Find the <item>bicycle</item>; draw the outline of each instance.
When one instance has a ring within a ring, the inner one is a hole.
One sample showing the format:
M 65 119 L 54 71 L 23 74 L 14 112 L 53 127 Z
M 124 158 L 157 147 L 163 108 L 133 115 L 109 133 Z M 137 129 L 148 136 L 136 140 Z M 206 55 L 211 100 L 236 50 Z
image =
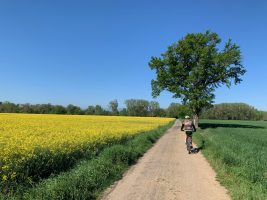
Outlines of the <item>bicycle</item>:
M 189 116 L 185 116 L 185 118 L 184 122 L 183 122 L 181 127 L 181 131 L 185 131 L 186 137 L 186 142 L 187 150 L 189 154 L 192 153 L 196 153 L 198 152 L 198 148 L 193 148 L 192 141 L 192 135 L 194 131 L 195 133 L 196 129 L 192 121 Z
M 193 149 L 192 140 L 192 136 L 187 136 L 186 141 L 186 145 L 188 153 L 189 154 L 191 154 Z
M 186 145 L 188 153 L 189 154 L 194 153 L 198 153 L 201 148 L 194 148 L 192 144 L 192 136 L 187 136 L 186 141 Z

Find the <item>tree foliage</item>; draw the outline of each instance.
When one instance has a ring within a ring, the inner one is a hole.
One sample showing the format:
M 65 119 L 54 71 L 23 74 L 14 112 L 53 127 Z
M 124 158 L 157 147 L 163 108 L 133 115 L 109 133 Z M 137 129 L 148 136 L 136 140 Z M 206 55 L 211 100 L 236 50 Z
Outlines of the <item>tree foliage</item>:
M 61 105 L 43 104 L 35 104 L 35 105 L 27 103 L 25 104 L 17 104 L 6 101 L 7 102 L 0 102 L 0 113 L 26 113 L 49 114 L 75 114 L 98 115 L 114 115 L 114 113 L 110 111 L 106 110 L 99 105 L 94 106 L 92 105 L 88 106 L 88 108 L 84 110 L 77 106 L 71 104 L 66 107 Z M 154 101 L 149 102 L 149 101 L 137 99 L 130 99 L 130 102 L 135 102 L 129 107 L 124 108 L 120 109 L 116 115 L 125 116 L 144 116 L 161 117 L 184 118 L 185 115 L 192 115 L 191 111 L 188 106 L 177 103 L 172 103 L 165 109 L 160 107 L 158 102 Z M 243 103 L 226 103 L 222 104 L 214 105 L 212 108 L 204 110 L 201 115 L 202 118 L 213 119 L 231 119 L 254 120 L 267 120 L 267 112 L 259 111 L 251 106 Z M 145 102 L 145 106 L 140 106 L 140 105 Z
M 76 115 L 83 114 L 82 109 L 80 107 L 72 105 L 73 104 L 69 104 L 66 109 L 67 113 L 68 114 L 72 115 Z
M 202 118 L 211 119 L 216 119 L 235 120 L 263 120 L 264 118 L 264 112 L 259 111 L 253 107 L 244 103 L 221 103 L 223 104 L 219 104 L 215 105 L 211 108 L 204 111 L 201 115 Z
M 63 107 L 65 106 L 58 105 L 44 104 L 37 104 L 33 105 L 28 103 L 22 104 L 17 104 L 6 101 L 0 103 L 0 112 L 5 113 L 28 113 L 47 114 L 67 114 L 67 108 Z
M 160 112 L 161 112 L 159 103 L 156 101 L 150 101 L 148 107 L 148 112 L 150 113 L 149 115 L 153 117 L 160 116 Z
M 109 107 L 111 111 L 112 116 L 113 115 L 118 115 L 119 111 L 118 110 L 118 102 L 116 99 L 109 102 Z
M 103 115 L 104 114 L 104 110 L 100 105 L 96 105 L 95 108 L 95 115 Z
M 91 105 L 90 107 L 89 105 L 85 112 L 85 114 L 90 115 L 94 115 L 95 113 L 95 107 Z
M 127 99 L 129 100 L 125 100 L 126 110 L 127 108 L 128 115 L 133 116 L 148 116 L 149 102 L 145 100 L 139 99 Z
M 237 84 L 242 81 L 241 77 L 246 71 L 241 63 L 241 56 L 240 47 L 234 43 L 229 39 L 221 50 L 219 50 L 219 45 L 222 41 L 217 34 L 209 31 L 202 33 L 188 34 L 180 40 L 167 48 L 167 51 L 160 55 L 162 57 L 152 57 L 149 63 L 150 68 L 156 71 L 156 79 L 151 81 L 152 87 L 152 96 L 155 97 L 160 95 L 161 91 L 166 90 L 172 93 L 175 98 L 181 98 L 184 104 L 187 104 L 190 108 L 193 114 L 197 118 L 203 108 L 210 106 L 212 104 L 215 97 L 214 92 L 216 88 L 222 85 L 231 86 L 231 83 Z
M 179 118 L 183 118 L 187 115 L 191 115 L 191 111 L 190 110 L 187 106 L 179 104 L 180 103 L 171 103 L 167 109 L 167 116 L 170 117 Z

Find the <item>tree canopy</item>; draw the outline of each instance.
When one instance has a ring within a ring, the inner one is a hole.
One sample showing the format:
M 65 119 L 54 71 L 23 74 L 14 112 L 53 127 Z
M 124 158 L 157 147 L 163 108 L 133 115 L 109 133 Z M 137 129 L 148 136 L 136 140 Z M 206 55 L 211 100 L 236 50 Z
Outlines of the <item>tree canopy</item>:
M 203 111 L 201 114 L 201 118 L 210 119 L 215 119 L 234 120 L 263 120 L 264 118 L 264 112 L 260 111 L 249 105 L 244 103 L 220 103 L 222 104 L 217 104 L 213 106 L 213 107 Z
M 109 108 L 111 109 L 111 113 L 114 115 L 118 115 L 119 111 L 118 110 L 118 102 L 116 99 L 109 102 Z
M 242 81 L 241 77 L 246 71 L 241 63 L 241 54 L 240 47 L 234 43 L 229 39 L 224 45 L 224 47 L 220 48 L 221 39 L 219 37 L 217 33 L 207 31 L 204 33 L 196 33 L 188 34 L 182 39 L 168 47 L 166 52 L 162 53 L 160 57 L 152 57 L 149 63 L 150 68 L 156 71 L 156 79 L 151 81 L 152 87 L 152 96 L 155 97 L 159 95 L 164 90 L 171 92 L 175 98 L 181 98 L 183 103 L 189 106 L 196 120 L 197 120 L 200 113 L 203 108 L 208 107 L 212 104 L 215 97 L 214 93 L 215 89 L 222 85 L 231 86 L 231 83 L 237 84 Z

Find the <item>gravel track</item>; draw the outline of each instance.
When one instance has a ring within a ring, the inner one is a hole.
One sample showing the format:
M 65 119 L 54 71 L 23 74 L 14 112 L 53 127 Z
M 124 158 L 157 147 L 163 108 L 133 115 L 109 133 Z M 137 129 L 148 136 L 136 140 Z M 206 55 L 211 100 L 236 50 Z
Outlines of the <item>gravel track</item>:
M 219 184 L 216 180 L 216 174 L 209 164 L 200 152 L 197 154 L 188 154 L 184 142 L 185 138 L 184 133 L 180 131 L 181 122 L 177 120 L 174 126 L 168 130 L 166 134 L 159 139 L 155 145 L 139 160 L 137 164 L 133 166 L 124 174 L 123 178 L 105 191 L 102 197 L 102 200 L 229 200 L 230 198 L 226 189 Z

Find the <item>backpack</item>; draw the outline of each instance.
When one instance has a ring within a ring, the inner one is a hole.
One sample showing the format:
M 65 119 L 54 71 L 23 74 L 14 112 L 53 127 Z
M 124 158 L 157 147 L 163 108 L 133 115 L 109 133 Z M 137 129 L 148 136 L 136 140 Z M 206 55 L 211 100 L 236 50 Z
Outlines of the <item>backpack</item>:
M 187 131 L 193 131 L 193 122 L 190 120 L 185 120 L 184 125 L 184 130 Z

